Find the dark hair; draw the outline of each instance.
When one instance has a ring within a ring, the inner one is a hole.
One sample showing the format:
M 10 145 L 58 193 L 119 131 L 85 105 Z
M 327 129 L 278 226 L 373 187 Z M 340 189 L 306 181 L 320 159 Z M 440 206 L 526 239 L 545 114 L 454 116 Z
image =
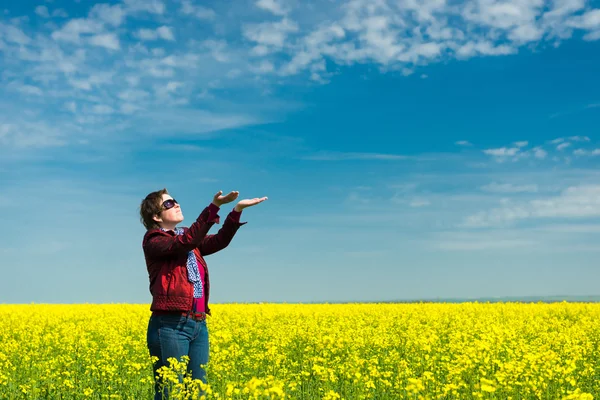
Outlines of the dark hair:
M 162 189 L 154 192 L 149 193 L 146 197 L 141 203 L 140 208 L 140 219 L 143 224 L 147 230 L 158 228 L 161 226 L 152 218 L 157 215 L 158 215 L 163 211 L 162 206 L 162 194 L 168 194 L 167 188 Z

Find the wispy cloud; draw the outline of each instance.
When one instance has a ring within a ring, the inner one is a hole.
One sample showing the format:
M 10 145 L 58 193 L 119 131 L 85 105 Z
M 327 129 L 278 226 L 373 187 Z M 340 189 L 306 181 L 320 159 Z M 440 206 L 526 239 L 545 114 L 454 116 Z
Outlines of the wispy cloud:
M 561 143 L 555 148 L 559 151 L 561 151 L 565 149 L 570 146 L 571 146 L 571 143 L 565 142 L 563 143 Z
M 358 160 L 377 160 L 388 161 L 405 160 L 412 157 L 410 157 L 403 155 L 379 153 L 343 152 L 320 152 L 310 155 L 301 157 L 302 159 L 320 161 L 335 161 Z
M 538 159 L 544 159 L 546 158 L 548 154 L 547 151 L 544 150 L 538 147 L 539 148 L 534 148 L 533 151 L 534 157 Z
M 501 250 L 513 250 L 521 248 L 530 248 L 535 245 L 539 245 L 539 241 L 532 238 L 524 239 L 502 238 L 493 237 L 491 238 L 486 237 L 482 239 L 481 235 L 471 235 L 467 236 L 463 235 L 447 235 L 443 239 L 431 242 L 431 246 L 441 250 L 454 251 L 478 251 Z
M 122 126 L 131 125 L 149 112 L 166 106 L 175 115 L 181 112 L 184 120 L 192 107 L 201 113 L 210 113 L 209 128 L 187 129 L 203 131 L 242 125 L 257 118 L 241 118 L 233 109 L 213 107 L 220 100 L 232 100 L 227 88 L 245 93 L 246 104 L 253 104 L 258 93 L 265 103 L 269 101 L 269 88 L 285 80 L 305 79 L 324 84 L 338 68 L 356 64 L 373 63 L 382 71 L 395 70 L 407 75 L 426 65 L 454 59 L 512 54 L 531 45 L 558 45 L 578 32 L 595 41 L 598 33 L 598 12 L 585 1 L 563 2 L 525 2 L 514 0 L 502 3 L 469 1 L 456 3 L 434 0 L 411 2 L 356 0 L 320 4 L 319 13 L 312 12 L 308 3 L 290 3 L 277 0 L 258 0 L 233 9 L 215 3 L 210 6 L 184 0 L 166 17 L 173 5 L 159 0 L 123 0 L 110 4 L 81 4 L 83 11 L 73 18 L 52 3 L 32 6 L 23 18 L 11 18 L 0 22 L 0 50 L 3 54 L 2 68 L 11 83 L 2 89 L 4 96 L 40 114 L 51 113 L 59 120 L 70 121 L 70 129 L 56 128 L 64 132 L 63 139 L 67 144 L 78 140 L 78 136 L 100 122 L 107 132 L 123 132 Z M 539 149 L 525 154 L 526 141 L 522 141 L 508 147 L 484 150 L 486 154 L 502 159 L 528 154 L 544 159 L 546 150 Z M 322 159 L 403 159 L 397 155 L 356 153 L 349 155 L 321 155 Z M 20 126 L 14 114 L 0 113 L 5 125 Z M 122 93 L 149 93 L 135 100 Z M 220 21 L 226 21 L 240 30 L 226 28 Z M 9 143 L 29 143 L 34 141 L 23 138 Z M 470 146 L 469 141 L 459 140 L 457 146 Z M 237 115 L 230 124 L 224 122 L 231 114 Z
M 428 247 L 447 251 L 479 251 L 483 252 L 496 251 L 501 253 L 510 251 L 512 255 L 521 251 L 529 253 L 540 251 L 546 254 L 553 252 L 599 252 L 600 248 L 593 244 L 600 232 L 600 225 L 596 224 L 552 223 L 537 227 L 518 228 L 505 228 L 473 232 L 467 231 L 434 232 L 426 242 Z
M 120 50 L 120 43 L 118 38 L 115 34 L 109 33 L 104 34 L 100 34 L 92 36 L 89 41 L 91 45 L 103 47 L 110 50 Z
M 431 203 L 429 200 L 422 198 L 413 198 L 409 204 L 410 207 L 416 208 L 423 207 L 431 205 Z
M 567 139 L 576 142 L 590 142 L 590 138 L 587 136 L 572 136 Z
M 509 203 L 504 206 L 470 215 L 464 220 L 464 226 L 473 227 L 499 226 L 516 222 L 520 220 L 551 218 L 593 218 L 600 217 L 600 185 L 580 185 L 567 188 L 559 196 L 542 197 L 524 202 Z
M 595 108 L 600 106 L 600 103 L 591 103 L 586 105 L 575 108 L 570 110 L 559 112 L 554 113 L 550 115 L 550 118 L 554 118 L 561 117 L 578 113 L 591 109 Z
M 175 110 L 167 109 L 158 109 L 148 110 L 148 113 L 139 113 L 134 116 L 131 121 L 132 126 L 136 126 L 143 129 L 147 133 L 165 135 L 165 131 L 170 131 L 172 135 L 178 135 L 201 134 L 267 122 L 268 121 L 249 114 L 230 114 L 214 113 L 203 110 L 196 110 L 192 109 L 188 110 L 174 109 Z
M 162 26 L 156 29 L 141 29 L 137 31 L 136 36 L 140 39 L 144 41 L 150 41 L 160 39 L 170 41 L 175 41 L 175 37 L 172 28 L 167 26 Z
M 577 156 L 596 156 L 600 155 L 600 149 L 587 150 L 583 149 L 577 149 L 573 151 L 573 154 Z
M 265 10 L 270 12 L 275 15 L 282 16 L 286 14 L 287 12 L 281 1 L 275 0 L 259 0 L 255 2 L 257 7 Z
M 459 141 L 456 141 L 455 144 L 459 146 L 461 146 L 468 147 L 473 145 L 468 141 L 464 140 L 463 140 Z
M 206 7 L 192 4 L 192 2 L 188 0 L 183 0 L 181 10 L 180 8 L 181 13 L 195 17 L 201 20 L 211 20 L 215 19 L 216 15 L 215 11 L 213 9 Z
M 35 7 L 35 13 L 43 18 L 50 18 L 50 14 L 47 7 L 43 5 L 42 5 Z
M 580 146 L 588 146 L 591 141 L 590 136 L 580 136 L 561 137 L 550 140 L 544 144 L 527 148 L 531 145 L 530 141 L 518 141 L 511 144 L 513 145 L 480 150 L 485 154 L 489 156 L 499 163 L 508 161 L 515 162 L 521 160 L 529 160 L 533 159 L 541 161 L 546 159 L 557 162 L 571 162 L 566 149 L 571 147 L 575 144 L 580 147 L 571 153 L 577 156 L 594 155 L 595 149 L 584 148 Z
M 507 160 L 516 161 L 522 158 L 526 158 L 530 156 L 530 151 L 521 151 L 524 145 L 520 145 L 515 144 L 515 147 L 505 147 L 486 149 L 483 150 L 483 153 L 487 155 L 492 157 L 496 162 L 501 163 L 507 161 Z M 533 149 L 532 151 L 538 159 L 540 154 L 540 153 L 537 149 Z M 521 144 L 526 142 L 520 142 Z
M 490 155 L 496 157 L 502 158 L 503 157 L 508 157 L 515 156 L 519 151 L 519 147 L 510 148 L 504 147 L 500 148 L 490 149 L 483 150 L 484 154 Z
M 582 234 L 593 233 L 600 233 L 600 224 L 577 224 L 568 223 L 564 224 L 549 224 L 539 228 L 535 228 L 534 230 L 542 230 L 548 232 L 571 233 L 578 233 Z
M 482 186 L 481 189 L 486 192 L 499 193 L 534 193 L 538 191 L 538 185 L 536 184 L 517 185 L 509 183 L 500 183 L 492 182 L 492 183 Z

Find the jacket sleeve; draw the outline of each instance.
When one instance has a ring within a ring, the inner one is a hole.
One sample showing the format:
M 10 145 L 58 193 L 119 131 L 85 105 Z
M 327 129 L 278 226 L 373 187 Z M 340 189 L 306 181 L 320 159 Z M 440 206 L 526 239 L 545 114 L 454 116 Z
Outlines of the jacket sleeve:
M 178 254 L 185 254 L 197 247 L 202 243 L 213 224 L 219 220 L 216 214 L 215 207 L 211 205 L 205 208 L 192 225 L 181 235 L 172 236 L 158 230 L 148 233 L 144 241 L 143 247 L 145 252 L 148 256 L 155 257 Z
M 234 211 L 232 211 L 227 217 L 223 225 L 215 235 L 208 235 L 203 238 L 198 248 L 202 256 L 206 256 L 217 252 L 227 247 L 233 238 L 238 229 L 247 222 L 239 222 L 240 214 Z

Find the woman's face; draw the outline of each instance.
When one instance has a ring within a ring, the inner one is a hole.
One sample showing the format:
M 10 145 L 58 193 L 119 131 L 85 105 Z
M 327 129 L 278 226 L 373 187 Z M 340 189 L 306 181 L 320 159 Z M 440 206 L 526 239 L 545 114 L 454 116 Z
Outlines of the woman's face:
M 165 227 L 171 228 L 184 220 L 180 205 L 168 194 L 162 194 L 162 207 L 163 209 L 159 215 L 161 224 Z

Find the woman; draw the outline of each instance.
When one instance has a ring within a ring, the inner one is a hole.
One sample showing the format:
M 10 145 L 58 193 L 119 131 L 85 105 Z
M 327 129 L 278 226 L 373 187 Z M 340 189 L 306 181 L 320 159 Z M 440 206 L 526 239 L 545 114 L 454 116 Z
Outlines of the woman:
M 223 197 L 221 190 L 214 196 L 211 204 L 202 211 L 194 223 L 188 228 L 176 227 L 184 218 L 180 206 L 176 200 L 171 197 L 165 188 L 148 194 L 141 204 L 140 211 L 141 220 L 147 230 L 142 243 L 149 277 L 152 300 L 151 308 L 152 314 L 149 321 L 147 333 L 147 343 L 151 357 L 155 356 L 159 359 L 154 365 L 155 387 L 155 400 L 168 398 L 168 389 L 161 390 L 161 382 L 157 374 L 158 369 L 168 364 L 167 360 L 171 357 L 181 360 L 182 355 L 190 357 L 188 367 L 193 379 L 200 379 L 206 384 L 206 374 L 203 366 L 209 362 L 209 344 L 206 317 L 211 312 L 208 305 L 210 288 L 209 274 L 204 257 L 226 248 L 241 225 L 240 218 L 243 209 L 264 202 L 268 197 L 240 200 L 229 214 L 219 231 L 213 235 L 207 234 L 214 223 L 219 223 L 218 212 L 221 206 L 237 199 L 239 192 L 233 191 Z

